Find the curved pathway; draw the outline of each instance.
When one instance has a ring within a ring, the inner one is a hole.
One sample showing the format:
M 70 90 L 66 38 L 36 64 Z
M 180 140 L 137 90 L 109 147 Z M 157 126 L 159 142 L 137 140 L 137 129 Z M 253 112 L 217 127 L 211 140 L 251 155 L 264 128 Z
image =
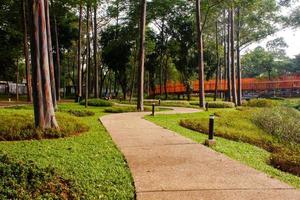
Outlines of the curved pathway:
M 125 157 L 132 173 L 135 182 L 136 194 L 138 200 L 157 200 L 161 199 L 166 200 L 227 200 L 257 200 L 261 199 L 266 200 L 300 200 L 300 191 L 295 189 L 288 185 L 272 178 L 263 173 L 244 165 L 191 140 L 156 125 L 142 118 L 149 113 L 124 113 L 103 116 L 100 119 Z M 173 108 L 173 111 L 163 112 L 169 114 L 199 112 L 199 110 L 187 108 Z

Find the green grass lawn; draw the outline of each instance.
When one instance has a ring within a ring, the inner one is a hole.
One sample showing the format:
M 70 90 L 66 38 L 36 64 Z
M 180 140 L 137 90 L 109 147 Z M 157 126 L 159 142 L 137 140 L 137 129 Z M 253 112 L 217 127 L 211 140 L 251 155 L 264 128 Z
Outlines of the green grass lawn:
M 38 140 L 14 142 L 0 142 L 0 150 L 17 160 L 22 160 L 26 161 L 31 160 L 35 162 L 38 167 L 46 168 L 51 165 L 63 178 L 73 180 L 78 187 L 85 193 L 87 199 L 134 199 L 134 188 L 132 178 L 126 162 L 123 157 L 114 144 L 111 138 L 104 128 L 97 119 L 104 114 L 104 108 L 97 108 L 89 107 L 88 110 L 94 112 L 95 116 L 81 117 L 76 120 L 83 122 L 89 126 L 89 131 L 78 136 L 61 139 L 47 140 Z M 59 105 L 60 111 L 67 111 L 71 109 L 79 110 L 85 107 L 72 103 Z M 19 109 L 18 111 L 29 115 L 33 115 L 33 110 L 28 109 Z
M 226 155 L 245 164 L 258 170 L 266 173 L 270 176 L 285 182 L 295 187 L 300 188 L 300 177 L 281 171 L 275 168 L 268 164 L 271 153 L 263 149 L 253 145 L 247 143 L 225 139 L 221 137 L 216 137 L 217 145 L 213 149 Z M 150 116 L 146 116 L 146 119 L 155 123 L 163 127 L 178 133 L 195 141 L 199 143 L 204 143 L 208 136 L 205 134 L 200 133 L 180 126 L 180 121 L 186 119 L 199 119 L 199 121 L 204 120 L 208 123 L 208 119 L 210 114 L 221 111 L 228 112 L 239 112 L 233 109 L 223 110 L 225 109 L 210 109 L 210 112 L 205 112 L 190 114 L 163 115 L 157 115 L 154 117 Z M 242 128 L 246 128 L 247 133 L 257 136 L 254 133 L 248 132 L 253 128 L 251 124 L 241 124 Z M 272 138 L 264 133 L 261 137 L 272 141 Z M 235 119 L 230 118 L 226 118 L 227 123 Z M 226 130 L 229 131 L 230 127 Z

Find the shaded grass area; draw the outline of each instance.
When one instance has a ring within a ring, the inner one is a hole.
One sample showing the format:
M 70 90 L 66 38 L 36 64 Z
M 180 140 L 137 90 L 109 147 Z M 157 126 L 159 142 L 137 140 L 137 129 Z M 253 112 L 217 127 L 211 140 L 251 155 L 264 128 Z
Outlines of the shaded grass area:
M 113 106 L 113 103 L 109 101 L 101 99 L 88 99 L 87 102 L 88 106 L 101 107 L 108 107 Z M 80 105 L 85 105 L 85 100 L 82 100 L 80 103 Z
M 11 107 L 13 108 L 0 109 L 0 141 L 14 141 L 19 140 L 44 139 L 48 139 L 61 138 L 79 134 L 88 130 L 88 126 L 84 123 L 69 115 L 65 113 L 57 113 L 56 115 L 58 123 L 60 127 L 59 129 L 49 129 L 43 130 L 39 129 L 35 129 L 34 124 L 34 118 L 32 110 L 28 107 L 29 108 L 23 107 Z
M 98 118 L 104 114 L 104 108 L 90 108 L 86 110 L 93 111 L 96 115 L 77 119 L 83 122 L 89 126 L 89 131 L 78 136 L 53 140 L 30 141 L 10 142 L 0 142 L 0 150 L 12 157 L 18 160 L 28 161 L 31 160 L 40 168 L 47 168 L 49 165 L 53 168 L 66 180 L 73 180 L 80 190 L 86 194 L 85 199 L 134 199 L 134 189 L 132 177 L 123 156 L 117 149 L 109 135 L 101 124 L 99 123 Z M 73 104 L 63 104 L 58 107 L 63 111 L 83 109 L 81 105 Z M 19 111 L 24 113 L 24 110 Z
M 297 188 L 300 188 L 300 177 L 279 170 L 268 164 L 271 154 L 267 151 L 263 149 L 244 142 L 231 140 L 220 137 L 216 137 L 217 145 L 213 147 L 213 149 L 245 164 L 258 170 L 266 173 L 270 176 L 280 180 L 289 184 Z M 211 109 L 210 112 L 206 112 L 189 114 L 163 115 L 156 115 L 155 117 L 147 116 L 146 119 L 153 122 L 158 125 L 178 133 L 199 143 L 204 143 L 207 138 L 206 134 L 201 133 L 183 127 L 179 124 L 181 120 L 196 119 L 200 120 L 201 118 L 208 124 L 209 115 L 219 111 L 231 112 L 229 111 L 239 112 L 233 109 Z M 264 137 L 269 138 L 265 133 Z M 227 120 L 233 120 L 232 118 Z
M 44 169 L 38 167 L 32 162 L 26 162 L 18 161 L 5 155 L 0 152 L 0 172 L 1 176 L 0 193 L 0 199 L 75 199 L 84 198 L 84 194 L 80 191 L 77 188 L 72 181 L 64 179 L 57 174 L 54 169 L 49 167 Z

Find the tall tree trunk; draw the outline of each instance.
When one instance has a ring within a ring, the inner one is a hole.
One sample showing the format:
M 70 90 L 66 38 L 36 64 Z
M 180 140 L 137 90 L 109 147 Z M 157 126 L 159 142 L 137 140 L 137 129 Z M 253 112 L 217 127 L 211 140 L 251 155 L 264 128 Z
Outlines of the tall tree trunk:
M 238 19 L 237 28 L 237 67 L 238 85 L 238 95 L 237 100 L 238 106 L 241 106 L 242 104 L 242 80 L 241 63 L 240 46 L 240 32 L 241 26 L 240 13 L 240 9 L 238 6 L 237 11 L 237 21 Z
M 230 11 L 230 15 L 231 29 L 231 72 L 232 90 L 233 102 L 236 106 L 237 104 L 237 98 L 236 81 L 236 77 L 235 60 L 235 32 L 234 15 L 234 8 L 232 7 Z
M 50 75 L 51 89 L 52 95 L 53 105 L 55 109 L 57 108 L 56 93 L 55 79 L 55 75 L 53 59 L 52 41 L 50 25 L 50 20 L 49 5 L 47 0 L 45 0 L 45 10 L 46 24 L 47 34 L 48 52 L 49 65 Z M 53 7 L 53 2 L 52 5 Z
M 196 20 L 197 36 L 198 54 L 198 59 L 199 77 L 199 104 L 201 108 L 204 108 L 205 106 L 205 99 L 204 80 L 204 69 L 203 50 L 203 39 L 201 23 L 201 0 L 196 0 Z
M 99 71 L 98 67 L 97 50 L 97 2 L 95 2 L 94 9 L 94 59 L 95 75 L 95 98 L 99 98 Z
M 141 0 L 140 3 L 140 39 L 139 58 L 139 65 L 138 72 L 139 70 L 138 77 L 138 91 L 137 106 L 137 110 L 140 111 L 144 111 L 144 102 L 143 104 L 144 98 L 144 70 L 145 50 L 145 39 L 146 19 L 146 12 L 147 4 L 146 0 Z
M 77 96 L 78 100 L 77 100 L 79 103 L 82 97 L 82 79 L 81 56 L 81 40 L 82 22 L 82 0 L 80 2 L 79 14 L 79 18 L 78 25 L 79 23 L 78 35 L 77 58 L 77 68 L 78 72 L 77 73 L 78 77 L 77 88 Z
M 232 90 L 231 73 L 231 47 L 230 40 L 231 36 L 230 25 L 230 12 L 228 9 L 228 13 L 227 17 L 228 21 L 227 28 L 227 101 L 231 102 L 232 100 Z
M 17 57 L 16 66 L 16 100 L 18 103 L 19 99 L 19 84 L 18 86 L 19 80 L 19 60 Z
M 137 44 L 138 42 L 136 41 L 135 55 L 133 67 L 132 72 L 132 77 L 131 81 L 132 80 L 130 88 L 130 91 L 129 102 L 133 101 L 132 100 L 132 98 L 134 90 L 135 83 L 136 73 L 137 73 L 136 71 L 137 67 L 136 63 L 137 59 Z
M 61 73 L 60 56 L 60 51 L 59 46 L 58 33 L 57 22 L 55 12 L 54 15 L 54 24 L 55 38 L 56 46 L 55 44 L 56 54 L 56 85 L 56 97 L 57 101 L 60 101 L 60 88 L 61 82 L 60 84 L 61 78 Z
M 167 54 L 165 62 L 164 67 L 165 70 L 163 71 L 165 72 L 164 75 L 164 86 L 165 88 L 164 87 L 165 93 L 165 98 L 167 101 L 168 97 L 167 85 L 168 79 L 168 64 L 169 58 Z
M 31 52 L 33 75 L 33 97 L 35 120 L 35 126 L 43 129 L 48 128 L 58 128 L 58 125 L 55 116 L 53 103 L 52 98 L 49 67 L 48 49 L 47 34 L 46 26 L 45 7 L 44 0 L 29 0 L 30 13 L 31 17 Z
M 87 5 L 87 20 L 86 24 L 87 38 L 87 53 L 86 60 L 87 58 L 86 72 L 86 76 L 85 93 L 85 107 L 89 106 L 88 105 L 89 91 L 89 82 L 90 74 L 89 70 L 90 66 L 90 34 L 89 21 L 90 15 L 89 17 L 90 11 L 90 6 L 88 2 Z
M 29 60 L 29 56 L 28 37 L 27 25 L 26 4 L 26 0 L 22 0 L 23 16 L 23 32 L 24 30 L 23 37 L 23 43 L 24 47 L 23 51 L 24 51 L 25 64 L 26 74 L 27 92 L 27 100 L 28 102 L 32 102 L 32 89 L 31 72 Z
M 227 64 L 228 66 L 227 61 L 227 39 L 226 35 L 227 31 L 226 24 L 226 10 L 224 10 L 223 13 L 223 19 L 224 21 L 223 26 L 223 30 L 224 34 L 223 36 L 224 50 L 223 48 L 224 55 L 224 59 L 223 57 L 224 61 L 223 61 L 224 63 L 224 82 L 228 81 L 227 76 L 227 67 L 228 69 Z M 226 89 L 226 85 L 224 89 L 223 87 L 223 92 L 225 100 L 227 99 Z
M 219 80 L 220 69 L 219 56 L 219 46 L 218 31 L 218 21 L 216 21 L 216 61 L 217 59 L 216 66 L 216 72 L 215 87 L 214 101 L 218 100 L 217 99 L 218 92 Z

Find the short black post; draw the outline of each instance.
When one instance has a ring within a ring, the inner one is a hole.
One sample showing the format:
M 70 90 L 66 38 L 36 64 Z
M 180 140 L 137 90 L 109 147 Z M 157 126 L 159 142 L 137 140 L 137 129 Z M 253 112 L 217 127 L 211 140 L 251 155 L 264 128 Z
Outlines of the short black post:
M 121 104 L 122 101 L 122 97 L 119 98 Z
M 209 105 L 208 101 L 205 105 L 206 111 L 210 110 L 209 109 Z
M 205 141 L 205 143 L 207 146 L 211 146 L 215 145 L 216 141 L 215 143 L 214 136 L 214 123 L 215 117 L 214 115 L 210 115 L 209 122 L 209 136 L 208 140 Z
M 152 106 L 152 116 L 155 116 L 155 103 L 153 103 Z
M 158 100 L 158 104 L 160 107 L 161 103 L 161 99 Z

